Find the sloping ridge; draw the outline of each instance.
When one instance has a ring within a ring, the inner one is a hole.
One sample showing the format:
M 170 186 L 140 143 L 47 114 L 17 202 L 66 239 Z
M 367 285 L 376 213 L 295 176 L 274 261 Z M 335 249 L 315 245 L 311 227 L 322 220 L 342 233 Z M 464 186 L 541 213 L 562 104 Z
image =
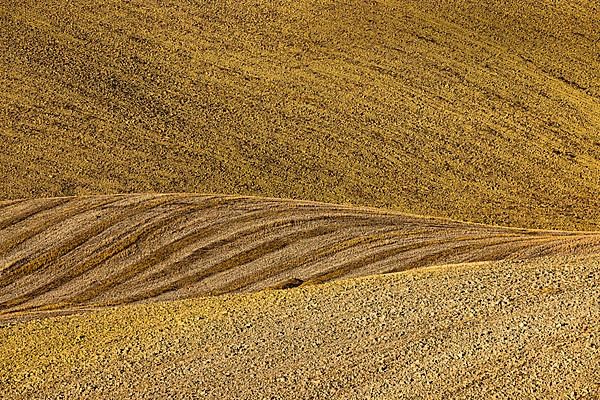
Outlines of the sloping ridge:
M 530 230 L 489 226 L 413 216 L 379 210 L 301 201 L 210 195 L 175 194 L 144 194 L 23 200 L 0 203 L 0 318 L 10 318 L 42 312 L 59 312 L 106 305 L 115 305 L 152 300 L 166 300 L 238 292 L 249 292 L 269 288 L 287 288 L 306 283 L 318 283 L 343 278 L 392 272 L 439 264 L 508 259 L 524 260 L 544 255 L 587 254 L 600 252 L 600 233 Z
M 355 204 L 484 223 L 547 229 L 600 230 L 600 61 L 598 57 L 598 1 L 479 0 L 291 1 L 251 0 L 229 1 L 170 1 L 49 0 L 41 1 L 3 0 L 0 7 L 0 198 L 8 199 L 98 194 L 156 192 L 228 193 Z

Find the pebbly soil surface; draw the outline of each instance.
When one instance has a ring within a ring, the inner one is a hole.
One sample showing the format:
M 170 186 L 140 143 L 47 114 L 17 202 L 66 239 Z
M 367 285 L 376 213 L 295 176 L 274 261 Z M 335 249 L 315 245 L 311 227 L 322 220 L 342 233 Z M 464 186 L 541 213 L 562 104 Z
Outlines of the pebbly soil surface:
M 525 262 L 509 261 L 441 266 L 376 277 L 353 279 L 278 291 L 119 307 L 80 314 L 8 324 L 0 327 L 0 392 L 5 399 L 71 398 L 326 399 L 468 398 L 597 399 L 600 394 L 600 259 L 596 257 L 542 258 Z

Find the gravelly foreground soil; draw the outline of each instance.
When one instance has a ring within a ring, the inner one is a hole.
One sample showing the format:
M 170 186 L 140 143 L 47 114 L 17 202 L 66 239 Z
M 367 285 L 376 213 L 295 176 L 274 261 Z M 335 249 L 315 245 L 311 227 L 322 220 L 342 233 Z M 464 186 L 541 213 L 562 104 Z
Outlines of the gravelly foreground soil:
M 334 282 L 288 290 L 121 307 L 82 314 L 16 323 L 0 327 L 0 393 L 5 399 L 64 398 L 270 398 L 274 399 L 419 398 L 599 398 L 600 386 L 600 258 L 563 257 L 523 262 L 506 261 L 430 268 L 377 277 Z

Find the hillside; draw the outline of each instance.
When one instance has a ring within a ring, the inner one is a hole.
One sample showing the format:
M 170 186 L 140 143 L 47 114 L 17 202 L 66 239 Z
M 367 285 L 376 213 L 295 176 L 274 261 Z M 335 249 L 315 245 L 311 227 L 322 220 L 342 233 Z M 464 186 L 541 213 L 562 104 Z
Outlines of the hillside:
M 382 207 L 408 212 L 488 223 L 526 227 L 599 230 L 600 226 L 600 67 L 598 40 L 600 10 L 596 1 L 387 1 L 287 1 L 247 0 L 237 1 L 65 0 L 31 1 L 3 0 L 0 11 L 0 199 L 134 192 L 184 192 L 244 194 Z
M 410 398 L 446 399 L 517 398 L 554 399 L 597 399 L 600 395 L 600 337 L 597 323 L 600 318 L 600 259 L 596 258 L 545 258 L 523 262 L 508 261 L 411 270 L 392 275 L 342 281 L 287 290 L 120 307 L 71 316 L 30 321 L 0 327 L 0 387 L 4 399 L 96 398 L 251 399 L 387 399 Z
M 530 230 L 489 226 L 407 215 L 366 208 L 357 208 L 298 201 L 227 196 L 174 195 L 133 195 L 40 199 L 0 203 L 0 320 L 15 319 L 151 300 L 166 300 L 316 284 L 338 279 L 393 272 L 442 264 L 510 259 L 523 261 L 543 256 L 600 254 L 600 232 L 571 232 Z

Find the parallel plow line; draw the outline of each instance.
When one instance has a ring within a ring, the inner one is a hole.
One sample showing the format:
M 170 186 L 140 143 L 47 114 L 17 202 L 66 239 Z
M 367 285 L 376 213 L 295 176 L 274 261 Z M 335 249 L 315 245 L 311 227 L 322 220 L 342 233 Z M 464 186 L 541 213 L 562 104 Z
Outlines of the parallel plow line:
M 0 318 L 9 318 L 20 313 L 62 312 L 66 310 L 145 301 L 289 287 L 369 274 L 394 272 L 437 264 L 529 258 L 545 255 L 600 253 L 600 233 L 541 231 L 488 226 L 342 206 L 284 200 L 180 194 L 164 195 L 128 195 L 19 201 L 0 207 Z

